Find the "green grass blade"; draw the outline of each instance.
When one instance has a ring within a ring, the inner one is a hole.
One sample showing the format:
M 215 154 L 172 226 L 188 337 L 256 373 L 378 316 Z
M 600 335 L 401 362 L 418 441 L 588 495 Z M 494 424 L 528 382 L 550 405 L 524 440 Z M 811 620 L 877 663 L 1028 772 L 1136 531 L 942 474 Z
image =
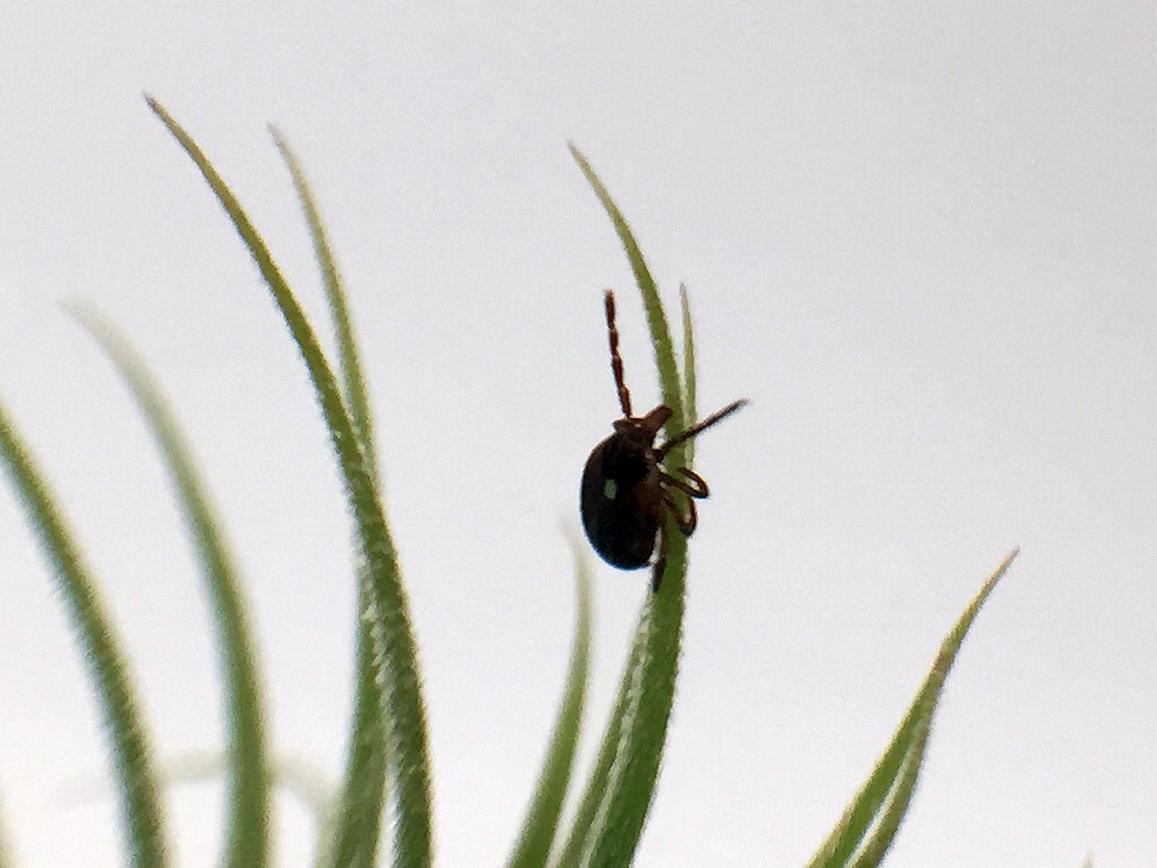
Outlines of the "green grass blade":
M 571 540 L 575 564 L 576 598 L 576 621 L 566 684 L 547 755 L 515 849 L 508 863 L 511 868 L 539 868 L 546 865 L 556 835 L 560 813 L 566 796 L 582 722 L 588 678 L 591 632 L 591 566 L 577 540 Z
M 809 864 L 812 868 L 877 864 L 887 850 L 907 808 L 915 785 L 934 715 L 945 681 L 965 636 L 982 606 L 1019 552 L 1014 549 L 987 580 L 945 640 L 930 672 L 896 732 L 892 741 L 865 784 Z M 877 830 L 866 843 L 861 843 L 874 824 Z
M 334 800 L 331 787 L 322 772 L 310 763 L 291 756 L 269 756 L 267 764 L 267 781 L 271 788 L 282 790 L 297 800 L 313 820 L 318 841 L 324 841 L 331 827 Z M 225 751 L 219 748 L 189 750 L 159 762 L 161 784 L 167 790 L 180 785 L 204 782 L 217 783 L 228 774 L 230 765 Z M 97 778 L 84 778 L 71 783 L 59 804 L 66 808 L 85 806 L 102 801 L 108 794 L 107 781 Z
M 339 802 L 330 864 L 344 868 L 371 868 L 376 862 L 385 794 L 387 762 L 385 751 L 385 724 L 381 714 L 382 693 L 374 669 L 372 622 L 362 615 L 373 605 L 364 566 L 360 566 L 356 661 L 356 697 L 342 793 Z M 330 307 L 339 350 L 343 392 L 368 467 L 380 485 L 371 410 L 345 291 L 317 204 L 297 157 L 279 131 L 271 127 L 271 132 L 291 174 L 310 232 Z
M 376 456 L 373 420 L 359 351 L 343 283 L 316 201 L 299 161 L 283 135 L 276 128 L 270 127 L 271 134 L 289 170 L 307 222 L 330 308 L 337 340 L 344 392 L 359 442 L 375 475 L 379 472 Z
M 643 299 L 653 343 L 664 403 L 671 409 L 673 414 L 666 427 L 668 435 L 684 430 L 687 426 L 682 397 L 682 389 L 667 319 L 656 285 L 630 227 L 604 185 L 585 157 L 574 145 L 569 144 L 570 151 L 607 213 L 626 252 Z
M 317 855 L 313 863 L 317 867 L 328 863 L 328 858 L 322 861 L 327 843 L 333 840 L 333 826 L 335 815 L 336 797 L 330 782 L 321 770 L 308 761 L 292 756 L 274 756 L 270 764 L 270 779 L 273 786 L 294 798 L 313 820 L 317 845 L 315 851 Z
M 686 570 L 686 539 L 679 533 L 669 546 L 667 567 L 661 593 L 649 595 L 640 622 L 640 632 L 635 639 L 640 645 L 638 666 L 633 670 L 631 682 L 623 685 L 632 699 L 627 704 L 605 794 L 590 831 L 581 865 L 630 865 L 638 845 L 653 797 L 673 703 L 684 608 L 683 578 Z
M 681 314 L 683 329 L 683 390 L 686 416 L 690 423 L 698 422 L 696 368 L 694 345 L 693 322 L 690 310 L 687 288 L 681 283 L 680 290 Z M 693 438 L 686 443 L 685 458 L 688 467 L 693 463 L 695 438 Z
M 636 640 L 632 644 L 631 649 L 618 692 L 596 760 L 572 822 L 567 839 L 555 863 L 558 868 L 574 868 L 579 865 L 591 829 L 607 791 L 611 772 L 621 738 L 624 721 L 629 717 L 633 717 L 633 709 L 638 697 L 637 691 L 632 691 L 632 685 L 637 685 L 639 664 L 643 650 L 643 641 Z M 641 635 L 644 624 L 640 623 L 635 635 Z
M 199 168 L 229 216 L 256 263 L 283 316 L 309 372 L 342 473 L 367 567 L 373 596 L 374 641 L 383 671 L 383 713 L 387 722 L 389 755 L 396 791 L 397 817 L 394 840 L 394 864 L 405 867 L 430 865 L 432 858 L 432 826 L 427 732 L 415 643 L 395 550 L 377 494 L 375 480 L 358 440 L 341 392 L 313 330 L 266 247 L 236 199 L 193 140 L 159 104 L 150 98 L 148 103 Z
M 325 846 L 326 857 L 318 859 L 317 864 L 341 868 L 370 868 L 375 865 L 380 844 L 381 825 L 385 796 L 385 781 L 388 764 L 385 746 L 386 733 L 381 704 L 383 692 L 375 673 L 373 626 L 368 616 L 360 618 L 357 628 L 355 705 L 342 788 L 335 807 L 329 842 Z M 362 611 L 371 612 L 372 601 L 367 579 L 359 583 L 359 606 Z
M 333 796 L 329 782 L 316 766 L 293 757 L 267 756 L 266 779 L 271 789 L 278 789 L 295 798 L 314 821 L 314 827 L 318 841 L 324 841 L 330 837 L 333 820 Z M 161 778 L 166 788 L 203 782 L 214 785 L 229 773 L 228 753 L 219 749 L 185 751 L 161 763 Z M 87 804 L 100 800 L 104 790 L 97 786 L 83 786 L 76 794 L 75 804 Z
M 142 868 L 158 868 L 167 864 L 164 823 L 160 807 L 158 781 L 127 666 L 95 586 L 42 475 L 0 405 L 0 457 L 8 471 L 56 575 L 66 607 L 75 628 L 96 692 L 113 755 L 130 864 Z
M 928 709 L 921 716 L 915 728 L 913 741 L 905 755 L 895 782 L 880 810 L 879 818 L 869 839 L 857 851 L 851 863 L 855 868 L 868 868 L 879 865 L 888 851 L 905 816 L 915 789 L 931 730 L 934 709 Z
M 668 516 L 666 532 L 668 540 L 667 561 L 660 592 L 647 596 L 631 656 L 637 663 L 626 670 L 618 704 L 614 713 L 623 717 L 610 723 L 595 773 L 608 752 L 613 753 L 598 808 L 585 834 L 578 865 L 629 865 L 637 847 L 653 797 L 674 698 L 684 607 L 686 540 Z M 654 281 L 628 223 L 585 157 L 571 144 L 571 152 L 606 211 L 627 254 L 646 308 L 664 403 L 674 412 L 666 430 L 669 436 L 685 427 L 682 383 L 676 361 L 667 319 Z M 686 466 L 685 444 L 672 451 L 672 465 Z M 569 842 L 564 855 L 576 852 Z M 586 793 L 591 795 L 592 778 Z
M 88 331 L 118 371 L 147 420 L 163 456 L 199 558 L 211 606 L 225 684 L 224 702 L 228 719 L 227 737 L 229 764 L 226 774 L 230 804 L 226 816 L 225 847 L 221 864 L 238 868 L 260 868 L 269 860 L 269 812 L 267 753 L 263 723 L 263 702 L 251 630 L 237 570 L 177 422 L 152 374 L 125 338 L 92 309 L 72 305 L 71 312 Z

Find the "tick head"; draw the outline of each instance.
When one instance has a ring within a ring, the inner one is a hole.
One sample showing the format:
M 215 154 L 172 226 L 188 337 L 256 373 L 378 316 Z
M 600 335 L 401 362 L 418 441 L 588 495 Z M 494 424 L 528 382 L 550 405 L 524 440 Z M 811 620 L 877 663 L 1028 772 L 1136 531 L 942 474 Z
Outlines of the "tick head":
M 660 405 L 642 417 L 625 417 L 614 421 L 613 428 L 617 435 L 633 445 L 640 446 L 650 446 L 659 432 L 672 415 L 672 411 L 664 405 Z

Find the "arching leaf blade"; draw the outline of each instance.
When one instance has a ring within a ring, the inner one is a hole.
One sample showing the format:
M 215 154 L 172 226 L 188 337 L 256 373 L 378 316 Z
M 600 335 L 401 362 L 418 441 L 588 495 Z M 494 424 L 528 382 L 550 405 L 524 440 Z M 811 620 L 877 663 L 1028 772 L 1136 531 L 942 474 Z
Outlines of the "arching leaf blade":
M 160 806 L 158 778 L 136 697 L 136 690 L 116 634 L 88 569 L 47 484 L 4 410 L 0 405 L 0 461 L 6 467 L 57 580 L 69 618 L 74 626 L 94 689 L 112 753 L 130 865 L 140 868 L 159 868 L 168 864 L 164 818 Z
M 562 857 L 580 865 L 626 865 L 632 861 L 653 799 L 674 698 L 685 601 L 686 537 L 675 529 L 671 515 L 665 517 L 666 563 L 660 591 L 647 597 L 619 697 L 577 819 L 587 818 L 582 808 L 594 792 L 592 788 L 601 768 L 606 770 L 598 805 L 578 845 L 579 827 L 576 823 Z M 683 390 L 666 315 L 655 284 L 632 230 L 608 191 L 582 153 L 572 144 L 570 150 L 611 220 L 631 264 L 647 314 L 664 403 L 673 411 L 666 430 L 669 437 L 686 426 Z M 672 466 L 686 466 L 685 442 L 671 451 Z
M 580 864 L 587 842 L 591 835 L 591 829 L 607 791 L 611 771 L 621 739 L 624 722 L 633 715 L 630 707 L 637 698 L 637 692 L 632 695 L 631 686 L 637 682 L 637 671 L 643 651 L 643 642 L 637 638 L 632 644 L 616 698 L 596 758 L 573 819 L 568 836 L 554 864 L 560 868 L 574 868 Z M 636 636 L 641 634 L 642 624 L 636 630 Z
M 832 868 L 855 864 L 875 864 L 870 861 L 854 862 L 858 853 L 867 853 L 873 858 L 882 859 L 903 817 L 916 782 L 937 704 L 948 674 L 964 639 L 981 608 L 1016 557 L 1018 550 L 1014 548 L 986 581 L 943 643 L 931 670 L 906 713 L 891 742 L 870 776 L 809 864 L 810 868 Z M 865 837 L 873 826 L 877 826 L 878 834 L 863 845 Z
M 383 713 L 387 722 L 388 751 L 396 794 L 397 817 L 395 827 L 393 858 L 395 866 L 424 866 L 432 862 L 432 829 L 429 764 L 425 716 L 415 642 L 395 550 L 371 473 L 343 397 L 313 329 L 265 245 L 231 191 L 189 135 L 153 98 L 148 103 L 195 163 L 225 209 L 262 274 L 308 370 L 336 454 L 367 566 L 373 597 L 374 639 L 383 667 Z
M 508 863 L 509 868 L 541 868 L 546 865 L 556 836 L 559 819 L 568 788 L 582 723 L 588 678 L 591 637 L 591 565 L 576 539 L 571 541 L 575 565 L 576 605 L 574 633 L 565 687 L 544 763 L 514 851 Z
M 568 145 L 572 155 L 609 217 L 628 258 L 643 300 L 651 335 L 664 403 L 672 410 L 672 416 L 665 427 L 669 435 L 677 433 L 687 426 L 682 397 L 682 387 L 677 366 L 667 317 L 654 280 L 635 237 L 622 213 L 605 186 L 581 151 L 573 143 Z
M 356 693 L 342 790 L 337 804 L 329 862 L 335 868 L 371 868 L 376 864 L 385 796 L 387 761 L 385 750 L 385 723 L 381 714 L 382 690 L 375 673 L 372 618 L 365 616 L 373 604 L 364 563 L 358 564 L 359 578 L 355 687 Z M 358 346 L 344 286 L 314 195 L 297 158 L 284 137 L 275 127 L 270 130 L 292 177 L 309 229 L 330 309 L 339 352 L 342 390 L 365 460 L 381 491 L 380 473 L 376 458 L 373 419 Z
M 160 449 L 196 549 L 211 606 L 225 688 L 224 704 L 227 709 L 229 760 L 226 776 L 229 794 L 224 851 L 221 864 L 235 868 L 258 868 L 269 863 L 269 814 L 267 746 L 265 742 L 263 704 L 252 633 L 236 566 L 176 419 L 148 368 L 124 337 L 92 308 L 75 304 L 69 308 L 114 365 L 144 415 Z

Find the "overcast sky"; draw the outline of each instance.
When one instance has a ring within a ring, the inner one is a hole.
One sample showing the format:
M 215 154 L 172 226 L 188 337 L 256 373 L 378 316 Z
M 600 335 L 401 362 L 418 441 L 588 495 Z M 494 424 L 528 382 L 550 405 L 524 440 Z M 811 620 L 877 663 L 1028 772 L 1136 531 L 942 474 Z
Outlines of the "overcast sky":
M 260 643 L 277 750 L 337 774 L 349 710 L 354 587 L 342 490 L 305 375 L 254 268 L 201 178 L 140 99 L 153 92 L 199 140 L 243 200 L 312 314 L 323 324 L 326 310 L 291 183 L 265 128 L 275 121 L 298 150 L 328 222 L 364 343 L 392 520 L 411 597 L 429 708 L 440 866 L 501 864 L 515 838 L 558 702 L 574 613 L 564 525 L 575 525 L 581 465 L 617 414 L 600 303 L 604 287 L 618 287 L 626 376 L 640 410 L 659 402 L 642 311 L 613 229 L 565 149 L 568 138 L 583 148 L 629 218 L 672 309 L 686 280 L 696 315 L 702 412 L 746 396 L 752 405 L 698 441 L 697 468 L 712 485 L 693 544 L 682 673 L 658 792 L 637 865 L 793 866 L 810 856 L 882 751 L 954 619 L 1012 545 L 1023 553 L 976 623 L 949 681 L 916 800 L 891 856 L 890 866 L 1075 866 L 1090 851 L 1104 867 L 1157 865 L 1157 389 L 1157 51 L 1157 14 L 1150 3 L 834 4 L 440 4 L 199 3 L 172 14 L 147 3 L 13 3 L 0 12 L 0 397 L 43 464 L 88 552 L 130 654 L 161 758 L 221 744 L 219 685 L 202 587 L 156 451 L 124 387 L 58 302 L 89 298 L 129 333 L 161 379 L 189 436 L 244 570 Z M 0 492 L 0 803 L 26 866 L 118 866 L 123 857 L 112 799 L 75 807 L 67 789 L 105 773 L 107 752 L 62 602 L 10 486 Z M 648 577 L 598 565 L 594 677 L 580 780 L 609 707 Z M 212 865 L 220 842 L 220 786 L 178 786 L 170 799 L 181 865 Z M 277 801 L 279 865 L 303 865 L 311 843 L 307 814 L 288 796 Z

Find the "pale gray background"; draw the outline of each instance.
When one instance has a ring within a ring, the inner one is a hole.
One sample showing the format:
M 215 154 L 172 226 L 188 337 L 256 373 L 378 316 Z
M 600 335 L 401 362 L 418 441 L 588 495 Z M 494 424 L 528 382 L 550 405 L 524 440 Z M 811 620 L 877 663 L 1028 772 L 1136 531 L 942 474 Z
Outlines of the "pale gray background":
M 500 864 L 515 835 L 555 710 L 573 619 L 570 561 L 560 526 L 574 520 L 579 468 L 616 413 L 599 301 L 604 286 L 619 287 L 627 373 L 640 408 L 658 400 L 642 315 L 618 241 L 564 146 L 581 144 L 631 219 L 669 302 L 686 279 L 697 314 L 703 411 L 745 395 L 753 405 L 700 441 L 699 467 L 714 487 L 694 542 L 681 687 L 641 865 L 794 865 L 809 856 L 873 765 L 956 615 L 1014 543 L 1024 552 L 970 636 L 947 691 L 920 789 L 891 865 L 1029 866 L 1157 864 L 1156 352 L 1157 224 L 1157 20 L 1150 4 L 970 4 L 531 4 L 197 4 L 180 13 L 141 4 L 7 3 L 0 18 L 0 396 L 34 446 L 90 555 L 133 660 L 161 756 L 220 743 L 219 690 L 203 593 L 154 448 L 123 387 L 57 302 L 78 295 L 93 300 L 133 336 L 160 376 L 190 434 L 247 576 L 280 750 L 337 771 L 348 710 L 352 606 L 349 530 L 333 462 L 300 364 L 245 252 L 199 176 L 139 98 L 153 91 L 199 139 L 242 197 L 319 323 L 325 315 L 302 218 L 264 123 L 280 123 L 313 179 L 352 293 L 378 415 L 390 510 L 411 594 L 429 707 L 440 865 Z M 113 866 L 121 859 L 112 801 L 70 808 L 63 792 L 104 769 L 105 749 L 60 599 L 8 487 L 0 496 L 0 798 L 27 866 Z M 647 578 L 601 566 L 588 752 L 605 716 Z M 211 865 L 219 842 L 219 786 L 177 787 L 171 798 L 181 865 Z M 307 816 L 291 798 L 278 800 L 279 863 L 303 865 L 310 841 Z

